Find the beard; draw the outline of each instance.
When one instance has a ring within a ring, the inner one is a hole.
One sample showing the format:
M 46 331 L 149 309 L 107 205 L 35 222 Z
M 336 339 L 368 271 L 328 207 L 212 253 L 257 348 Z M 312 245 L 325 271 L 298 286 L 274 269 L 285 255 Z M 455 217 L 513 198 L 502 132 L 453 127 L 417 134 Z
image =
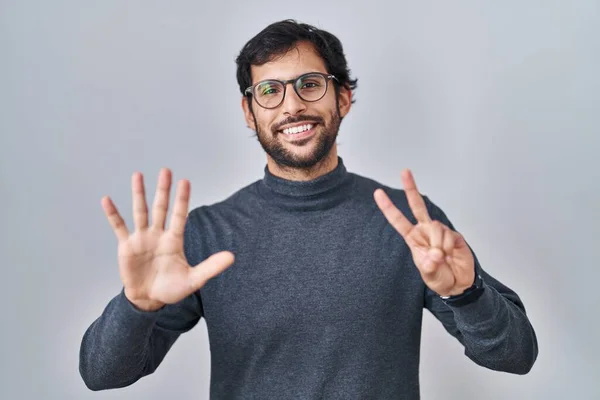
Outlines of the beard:
M 280 166 L 295 169 L 310 169 L 325 158 L 330 152 L 336 141 L 341 121 L 339 110 L 336 110 L 331 113 L 328 123 L 322 117 L 314 116 L 302 115 L 295 117 L 290 117 L 274 126 L 269 133 L 261 128 L 254 116 L 257 138 L 265 152 Z M 278 127 L 285 125 L 305 121 L 319 123 L 316 127 L 317 131 L 313 138 L 307 139 L 310 141 L 316 141 L 310 153 L 302 155 L 297 154 L 285 148 L 283 143 L 278 137 L 284 133 L 278 131 Z

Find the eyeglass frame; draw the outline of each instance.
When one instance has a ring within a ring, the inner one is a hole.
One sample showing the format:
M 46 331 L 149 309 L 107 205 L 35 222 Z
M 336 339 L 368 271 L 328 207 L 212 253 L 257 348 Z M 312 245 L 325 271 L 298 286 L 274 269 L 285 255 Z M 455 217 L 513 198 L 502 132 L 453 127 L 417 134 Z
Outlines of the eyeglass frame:
M 339 84 L 339 80 L 336 76 L 332 74 L 328 74 L 320 72 L 309 72 L 301 75 L 295 78 L 286 80 L 271 79 L 267 79 L 260 81 L 255 84 L 250 86 L 245 89 L 244 94 L 247 96 L 251 95 L 256 101 L 259 106 L 266 109 L 274 109 L 280 106 L 284 102 L 287 91 L 287 85 L 292 83 L 294 90 L 298 97 L 304 101 L 309 102 L 316 102 L 322 99 L 327 93 L 329 86 L 329 81 L 333 79 Z M 308 75 L 319 75 L 325 78 L 326 85 L 322 96 L 317 99 L 313 100 L 306 100 L 298 93 L 298 89 L 296 86 L 296 82 L 302 78 L 306 77 Z M 281 101 L 275 106 L 271 107 L 265 107 L 257 101 L 254 91 L 257 86 L 266 82 L 276 82 L 282 84 L 283 88 L 283 93 Z

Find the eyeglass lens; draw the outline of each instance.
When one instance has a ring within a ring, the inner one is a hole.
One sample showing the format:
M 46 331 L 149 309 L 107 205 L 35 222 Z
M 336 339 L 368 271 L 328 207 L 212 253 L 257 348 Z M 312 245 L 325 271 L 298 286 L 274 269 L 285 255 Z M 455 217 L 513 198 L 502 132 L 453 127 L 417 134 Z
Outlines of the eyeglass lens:
M 296 91 L 300 98 L 306 101 L 317 101 L 324 95 L 327 88 L 327 82 L 325 77 L 318 74 L 308 74 L 298 78 L 295 83 Z M 270 80 L 259 83 L 255 89 L 255 97 L 257 102 L 262 106 L 266 108 L 276 107 L 282 102 L 285 88 L 280 81 Z

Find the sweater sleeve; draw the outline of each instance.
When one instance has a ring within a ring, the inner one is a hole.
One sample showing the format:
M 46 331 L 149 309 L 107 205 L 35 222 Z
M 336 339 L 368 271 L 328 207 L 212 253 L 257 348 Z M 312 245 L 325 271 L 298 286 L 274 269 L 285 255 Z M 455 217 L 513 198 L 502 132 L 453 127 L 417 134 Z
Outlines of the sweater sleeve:
M 448 332 L 460 341 L 465 349 L 465 355 L 477 364 L 493 370 L 517 374 L 526 374 L 531 370 L 538 354 L 538 345 L 535 332 L 528 318 L 523 302 L 515 292 L 483 270 L 475 254 L 474 255 L 476 273 L 480 275 L 483 281 L 483 290 L 481 295 L 462 305 L 446 304 L 439 295 L 426 287 L 425 306 L 443 325 Z M 425 197 L 432 219 L 437 219 L 453 230 L 455 228 L 442 211 Z
M 202 317 L 202 306 L 199 292 L 194 293 L 177 303 L 168 305 L 156 311 L 150 312 L 139 310 L 126 297 L 122 288 L 120 293 L 111 299 L 101 314 L 88 328 L 84 334 L 80 347 L 79 364 L 80 375 L 88 388 L 95 391 L 129 386 L 141 378 L 154 372 L 161 363 L 172 346 L 181 334 L 192 329 Z M 197 235 L 187 223 L 184 238 L 184 249 L 189 261 L 196 243 L 194 239 Z
M 122 291 L 110 301 L 99 318 L 94 321 L 84 334 L 80 349 L 80 360 L 79 367 L 80 373 L 87 387 L 92 390 L 102 390 L 129 386 L 141 378 L 154 372 L 160 364 L 173 344 L 181 334 L 191 329 L 200 319 L 200 305 L 197 295 L 193 294 L 176 304 L 168 305 L 157 311 L 149 312 L 138 310 L 129 301 Z

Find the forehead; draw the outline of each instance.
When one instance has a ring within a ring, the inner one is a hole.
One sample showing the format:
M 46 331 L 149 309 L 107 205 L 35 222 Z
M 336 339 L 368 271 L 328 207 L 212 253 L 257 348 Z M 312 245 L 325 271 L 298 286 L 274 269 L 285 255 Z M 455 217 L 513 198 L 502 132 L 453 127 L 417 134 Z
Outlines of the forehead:
M 291 79 L 308 72 L 327 72 L 324 62 L 311 43 L 300 42 L 292 49 L 283 55 L 275 58 L 271 61 L 259 66 L 251 66 L 252 83 L 267 79 L 278 79 L 282 80 Z

